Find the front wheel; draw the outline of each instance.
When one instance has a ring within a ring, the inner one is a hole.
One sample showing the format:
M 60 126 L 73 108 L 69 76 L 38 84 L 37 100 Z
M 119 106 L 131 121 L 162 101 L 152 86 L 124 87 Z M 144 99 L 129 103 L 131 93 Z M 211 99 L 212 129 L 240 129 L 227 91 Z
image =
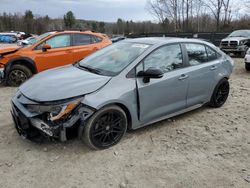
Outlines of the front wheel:
M 7 78 L 7 85 L 15 87 L 20 85 L 24 82 L 33 75 L 32 74 L 32 73 L 30 69 L 25 66 L 17 64 L 15 65 L 13 65 L 8 73 Z
M 222 106 L 226 101 L 228 97 L 230 89 L 229 83 L 227 79 L 223 78 L 225 79 L 223 79 L 219 82 L 215 88 L 209 104 L 212 107 L 218 108 Z
M 95 149 L 105 149 L 110 147 L 118 143 L 124 135 L 127 129 L 127 118 L 125 113 L 120 107 L 116 106 L 109 106 L 101 109 L 92 116 L 88 121 L 83 131 L 82 138 L 83 140 L 90 148 Z

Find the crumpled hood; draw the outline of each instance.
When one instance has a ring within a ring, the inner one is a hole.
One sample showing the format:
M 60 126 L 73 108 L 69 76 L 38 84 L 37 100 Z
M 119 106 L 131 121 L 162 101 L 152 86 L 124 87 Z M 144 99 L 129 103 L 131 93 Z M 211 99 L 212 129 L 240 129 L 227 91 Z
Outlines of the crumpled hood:
M 224 41 L 239 41 L 246 40 L 249 38 L 241 37 L 228 37 L 224 39 L 221 40 Z
M 97 90 L 101 87 L 105 85 L 112 77 L 103 76 L 91 73 L 80 69 L 72 65 L 66 66 L 48 70 L 38 74 L 33 77 L 20 86 L 20 90 L 23 95 L 32 100 L 39 102 L 48 102 L 60 100 L 79 96 L 83 95 L 88 94 Z
M 17 46 L 13 46 L 15 47 L 8 47 L 0 48 L 0 54 L 5 55 L 3 54 L 9 53 L 13 53 L 19 49 L 21 47 Z

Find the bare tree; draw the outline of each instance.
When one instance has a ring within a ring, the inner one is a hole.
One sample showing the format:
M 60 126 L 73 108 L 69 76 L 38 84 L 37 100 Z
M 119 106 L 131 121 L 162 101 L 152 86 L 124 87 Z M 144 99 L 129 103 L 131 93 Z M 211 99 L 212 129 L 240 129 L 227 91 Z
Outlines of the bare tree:
M 148 9 L 152 14 L 158 18 L 161 23 L 162 23 L 167 19 L 173 22 L 174 26 L 174 30 L 177 31 L 178 29 L 178 8 L 180 1 L 181 0 L 149 0 L 148 3 L 149 6 Z

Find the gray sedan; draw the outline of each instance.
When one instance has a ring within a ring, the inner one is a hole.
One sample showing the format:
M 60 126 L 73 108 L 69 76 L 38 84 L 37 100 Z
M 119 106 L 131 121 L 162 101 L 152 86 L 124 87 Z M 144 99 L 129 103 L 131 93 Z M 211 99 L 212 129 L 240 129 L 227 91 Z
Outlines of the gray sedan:
M 126 40 L 109 46 L 72 65 L 49 70 L 36 75 L 21 86 L 12 100 L 12 107 L 11 111 L 17 131 L 23 137 L 39 142 L 45 138 L 53 138 L 65 141 L 74 135 L 79 137 L 90 147 L 96 149 L 105 149 L 118 143 L 128 129 L 136 129 L 189 111 L 207 105 L 214 107 L 220 107 L 226 102 L 229 92 L 229 84 L 228 80 L 233 69 L 233 60 L 210 43 L 203 41 L 191 39 L 165 38 L 142 38 Z

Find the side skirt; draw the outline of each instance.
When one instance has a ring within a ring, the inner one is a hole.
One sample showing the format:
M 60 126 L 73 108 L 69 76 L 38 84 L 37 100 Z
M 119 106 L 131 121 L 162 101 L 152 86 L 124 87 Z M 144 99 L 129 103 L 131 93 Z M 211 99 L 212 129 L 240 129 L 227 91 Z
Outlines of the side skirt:
M 183 114 L 188 112 L 199 108 L 205 105 L 206 104 L 197 104 L 199 105 L 195 105 L 185 109 L 179 111 L 174 113 L 170 114 L 167 115 L 156 119 L 141 125 L 135 128 L 136 129 L 144 127 L 148 125 L 153 124 L 160 121 L 165 120 L 178 115 Z

